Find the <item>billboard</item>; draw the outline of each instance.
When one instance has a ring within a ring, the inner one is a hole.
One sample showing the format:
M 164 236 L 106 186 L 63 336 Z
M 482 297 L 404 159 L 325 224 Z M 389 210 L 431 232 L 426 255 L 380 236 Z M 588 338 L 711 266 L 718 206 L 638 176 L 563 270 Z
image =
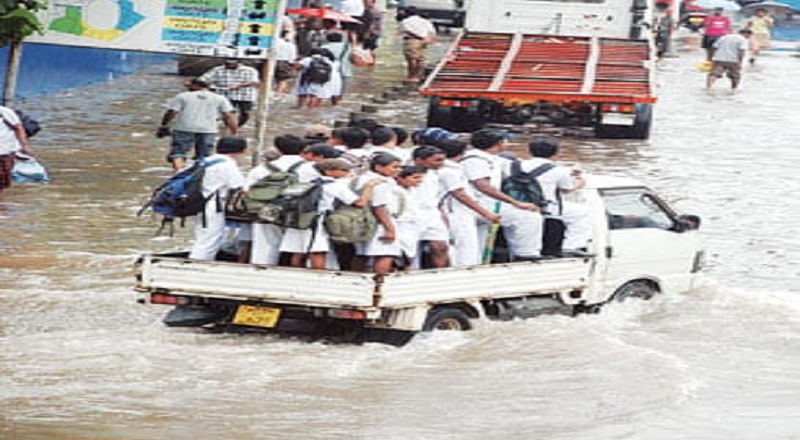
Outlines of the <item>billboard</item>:
M 112 49 L 207 56 L 251 58 L 267 58 L 277 24 L 283 13 L 280 0 L 49 0 L 47 9 L 38 14 L 45 28 L 45 35 L 33 35 L 24 41 L 28 42 Z

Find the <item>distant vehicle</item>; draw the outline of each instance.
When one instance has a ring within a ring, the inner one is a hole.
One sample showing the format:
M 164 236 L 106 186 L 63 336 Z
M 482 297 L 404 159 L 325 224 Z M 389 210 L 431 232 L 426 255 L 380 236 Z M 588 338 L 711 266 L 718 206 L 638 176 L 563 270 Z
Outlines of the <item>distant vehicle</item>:
M 431 21 L 438 27 L 455 28 L 463 27 L 464 23 L 465 13 L 464 6 L 465 0 L 399 0 L 397 13 L 398 17 L 402 17 L 404 13 L 404 9 L 411 6 L 416 7 L 419 12 Z
M 652 123 L 652 106 L 656 101 L 653 77 L 656 56 L 649 26 L 652 12 L 645 0 L 610 0 L 602 1 L 495 0 L 467 2 L 465 28 L 420 88 L 420 93 L 429 97 L 428 125 L 460 132 L 477 130 L 489 122 L 521 124 L 531 120 L 546 120 L 561 126 L 593 127 L 596 137 L 645 139 L 649 137 Z
M 704 254 L 698 233 L 700 219 L 696 216 L 679 214 L 650 189 L 633 179 L 588 175 L 586 187 L 575 194 L 591 211 L 594 221 L 594 235 L 586 253 L 549 258 L 531 262 L 497 263 L 459 268 L 415 270 L 384 275 L 356 272 L 294 268 L 216 261 L 190 260 L 184 252 L 142 255 L 136 265 L 136 290 L 140 292 L 140 303 L 172 307 L 164 319 L 166 326 L 204 328 L 210 330 L 259 331 L 268 333 L 330 338 L 343 342 L 380 342 L 403 346 L 417 333 L 435 330 L 469 330 L 476 320 L 508 320 L 556 313 L 570 315 L 597 310 L 601 305 L 634 297 L 648 299 L 657 294 L 684 292 L 699 286 Z M 552 230 L 545 230 L 545 238 L 551 238 Z

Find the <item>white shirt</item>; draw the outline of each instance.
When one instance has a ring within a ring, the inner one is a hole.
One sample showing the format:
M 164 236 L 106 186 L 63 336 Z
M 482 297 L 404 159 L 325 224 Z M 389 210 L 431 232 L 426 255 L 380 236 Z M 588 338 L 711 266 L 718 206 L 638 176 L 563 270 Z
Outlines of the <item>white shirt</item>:
M 574 190 L 574 181 L 571 174 L 571 170 L 567 167 L 556 165 L 556 166 L 540 175 L 537 179 L 544 195 L 546 199 L 550 204 L 551 213 L 558 205 L 558 190 Z M 530 172 L 542 165 L 552 163 L 552 160 L 543 158 L 534 158 L 520 161 L 522 172 Z
M 435 26 L 428 20 L 417 15 L 414 15 L 401 21 L 401 27 L 402 31 L 422 39 L 436 36 L 436 31 Z
M 6 123 L 0 120 L 0 155 L 10 154 L 20 150 L 21 146 L 17 137 L 16 132 L 9 127 Z M 11 109 L 4 106 L 0 106 L 0 116 L 12 125 L 20 125 L 21 122 L 16 113 Z
M 420 185 L 416 187 L 410 188 L 409 192 L 416 201 L 421 210 L 433 209 L 437 209 L 440 199 L 439 195 L 440 190 L 439 176 L 437 170 L 427 169 Z
M 451 195 L 451 192 L 463 189 L 470 197 L 475 198 L 475 192 L 464 174 L 462 166 L 457 162 L 446 160 L 444 166 L 438 170 L 440 188 L 439 198 L 443 206 L 441 207 L 447 212 L 452 212 L 457 209 L 465 209 L 472 211 Z M 481 159 L 472 159 L 476 161 Z
M 284 61 L 295 62 L 298 57 L 298 53 L 296 45 L 292 42 L 286 40 L 282 38 L 275 39 L 276 59 L 278 61 Z
M 359 200 L 360 196 L 350 189 L 349 184 L 349 179 L 337 179 L 325 176 L 321 178 L 325 183 L 323 186 L 322 196 L 318 206 L 318 213 L 324 213 L 333 211 L 337 200 L 346 205 L 351 205 Z
M 371 171 L 368 171 L 358 178 L 356 188 L 361 190 L 368 180 L 381 179 L 383 182 L 373 188 L 373 196 L 370 205 L 374 207 L 385 206 L 390 215 L 396 215 L 399 211 L 399 197 L 395 190 L 397 185 L 394 179 L 383 176 Z
M 718 39 L 714 44 L 715 52 L 712 59 L 713 61 L 738 63 L 741 61 L 740 52 L 742 50 L 746 51 L 749 47 L 749 40 L 740 34 L 728 34 Z
M 229 190 L 243 187 L 245 184 L 245 179 L 240 170 L 236 162 L 231 156 L 222 154 L 214 154 L 203 159 L 208 162 L 222 159 L 222 161 L 207 167 L 203 178 L 202 189 L 204 196 L 208 197 L 216 192 L 222 197 L 226 197 Z
M 489 178 L 489 184 L 494 188 L 499 189 L 502 183 L 503 171 L 504 162 L 508 162 L 503 159 L 479 149 L 470 149 L 460 161 L 464 174 L 469 182 L 473 182 L 479 180 Z M 488 196 L 477 190 L 475 190 L 476 200 L 488 209 L 492 209 L 497 200 Z

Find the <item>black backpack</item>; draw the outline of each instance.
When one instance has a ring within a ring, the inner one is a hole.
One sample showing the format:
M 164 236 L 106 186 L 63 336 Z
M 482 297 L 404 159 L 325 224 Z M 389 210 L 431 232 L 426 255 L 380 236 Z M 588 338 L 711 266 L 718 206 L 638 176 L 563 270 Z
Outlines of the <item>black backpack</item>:
M 519 201 L 529 203 L 533 203 L 545 210 L 548 203 L 541 186 L 537 179 L 541 175 L 555 167 L 555 164 L 551 163 L 544 164 L 527 173 L 522 170 L 520 161 L 516 160 L 511 163 L 511 174 L 503 180 L 501 188 L 502 192 Z
M 312 57 L 309 65 L 304 70 L 301 77 L 301 82 L 303 83 L 324 84 L 330 81 L 333 67 L 329 61 L 319 56 Z
M 35 119 L 31 117 L 22 111 L 14 109 L 13 111 L 15 112 L 20 120 L 23 127 L 28 138 L 32 137 L 41 131 L 41 124 Z M 10 128 L 8 129 L 13 129 L 12 124 L 7 120 L 1 116 L 0 116 L 5 124 Z

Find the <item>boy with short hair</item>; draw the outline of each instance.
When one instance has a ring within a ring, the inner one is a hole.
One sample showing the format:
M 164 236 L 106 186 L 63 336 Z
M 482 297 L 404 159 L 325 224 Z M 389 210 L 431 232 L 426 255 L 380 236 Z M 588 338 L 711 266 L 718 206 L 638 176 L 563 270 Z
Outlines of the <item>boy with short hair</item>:
M 225 214 L 224 209 L 226 197 L 231 190 L 243 187 L 245 183 L 245 179 L 238 167 L 235 157 L 243 154 L 247 148 L 247 142 L 245 138 L 237 136 L 226 136 L 219 139 L 216 145 L 216 153 L 204 159 L 209 162 L 220 161 L 207 167 L 202 180 L 202 191 L 207 200 L 204 211 L 196 215 L 195 240 L 188 258 L 204 260 L 214 260 L 225 239 Z

